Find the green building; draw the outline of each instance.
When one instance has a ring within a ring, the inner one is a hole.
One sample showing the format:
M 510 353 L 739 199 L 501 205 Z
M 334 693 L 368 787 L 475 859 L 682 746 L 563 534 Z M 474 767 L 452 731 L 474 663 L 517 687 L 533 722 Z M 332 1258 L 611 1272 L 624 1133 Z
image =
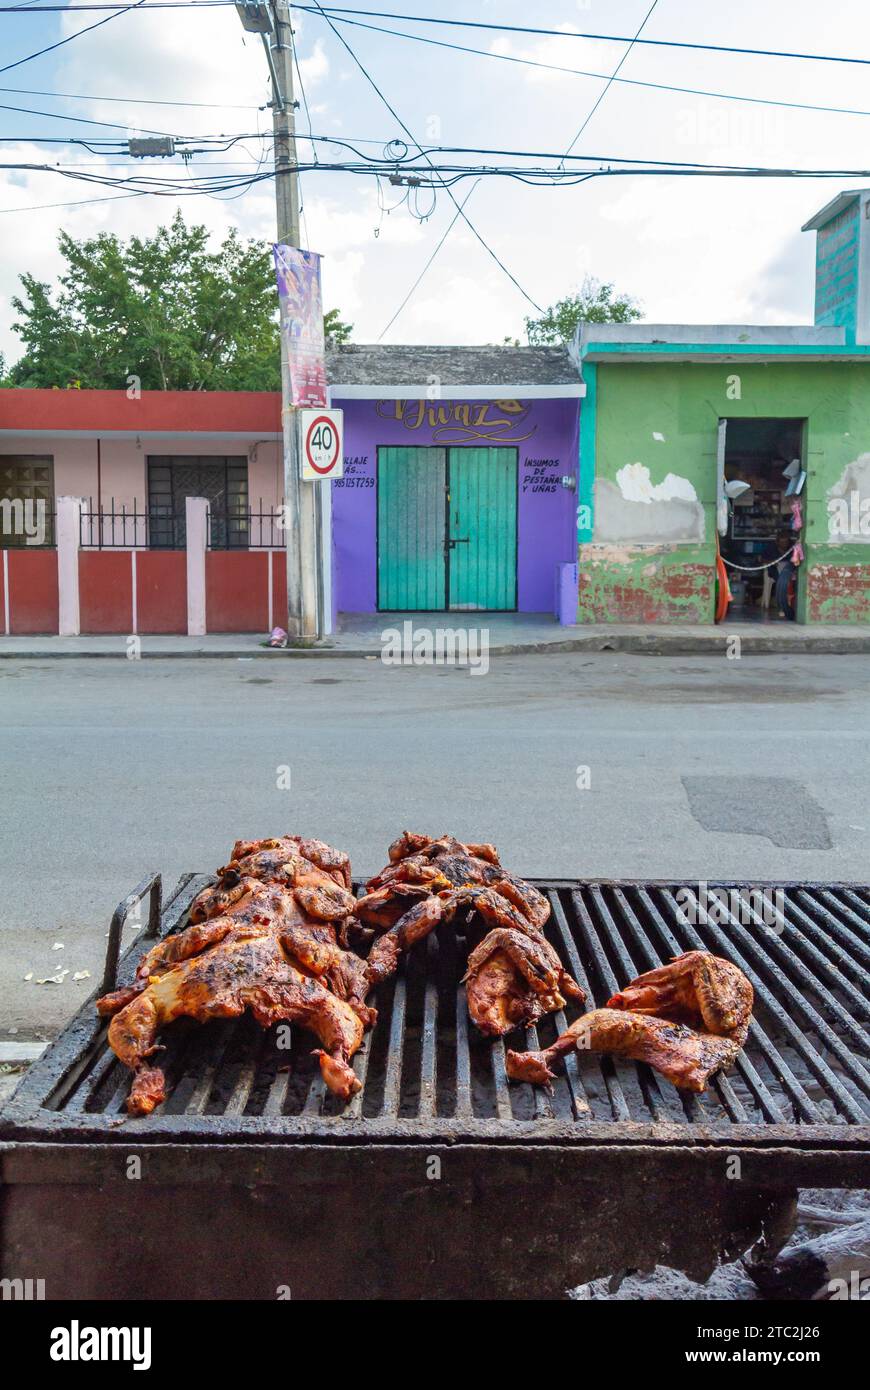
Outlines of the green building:
M 733 597 L 726 620 L 776 620 L 766 562 L 797 542 L 799 564 L 791 592 L 798 621 L 812 623 L 870 622 L 870 276 L 865 272 L 870 251 L 870 193 L 842 193 L 804 228 L 817 231 L 816 326 L 808 327 L 582 324 L 571 351 L 585 386 L 581 425 L 578 525 L 579 557 L 578 621 L 712 623 L 715 617 L 717 546 L 727 566 Z

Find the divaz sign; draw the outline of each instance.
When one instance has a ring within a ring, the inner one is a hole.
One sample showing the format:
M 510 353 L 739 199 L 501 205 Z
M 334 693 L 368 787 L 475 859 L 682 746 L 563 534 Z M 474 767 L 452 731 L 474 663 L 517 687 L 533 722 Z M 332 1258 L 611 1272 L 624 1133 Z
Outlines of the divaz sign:
M 133 1362 L 133 1370 L 148 1370 L 151 1366 L 151 1328 L 81 1326 L 78 1320 L 73 1320 L 68 1327 L 56 1326 L 51 1333 L 50 1358 L 58 1362 Z

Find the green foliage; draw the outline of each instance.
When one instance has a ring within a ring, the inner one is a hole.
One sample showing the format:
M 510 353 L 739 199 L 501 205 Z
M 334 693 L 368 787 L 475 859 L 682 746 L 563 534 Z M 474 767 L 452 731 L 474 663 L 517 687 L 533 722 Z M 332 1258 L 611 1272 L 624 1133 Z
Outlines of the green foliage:
M 170 226 L 162 227 L 150 238 L 131 237 L 126 244 L 110 233 L 77 242 L 62 231 L 58 242 L 66 264 L 56 290 L 27 273 L 20 277 L 24 293 L 12 301 L 19 318 L 13 327 L 25 344 L 24 356 L 10 369 L 8 385 L 124 389 L 128 376 L 136 375 L 145 390 L 276 390 L 281 387 L 277 292 L 271 249 L 231 231 L 216 250 L 210 250 L 205 226 L 188 226 L 179 210 Z M 352 330 L 332 311 L 345 338 Z
M 324 330 L 326 339 L 335 344 L 342 344 L 350 341 L 353 325 L 342 321 L 339 309 L 330 309 L 324 316 Z
M 604 323 L 629 323 L 642 317 L 641 307 L 631 296 L 617 293 L 613 284 L 604 284 L 592 277 L 586 277 L 580 290 L 566 297 L 547 309 L 540 318 L 525 318 L 525 325 L 529 344 L 533 346 L 568 343 L 572 339 L 580 322 Z

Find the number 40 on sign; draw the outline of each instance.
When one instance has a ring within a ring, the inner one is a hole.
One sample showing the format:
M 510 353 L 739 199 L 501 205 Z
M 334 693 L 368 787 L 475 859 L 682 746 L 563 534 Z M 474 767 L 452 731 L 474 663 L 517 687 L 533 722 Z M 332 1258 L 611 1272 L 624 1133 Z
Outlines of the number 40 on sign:
M 301 455 L 301 475 L 303 479 L 312 480 L 343 478 L 343 411 L 339 409 L 302 409 L 300 413 Z

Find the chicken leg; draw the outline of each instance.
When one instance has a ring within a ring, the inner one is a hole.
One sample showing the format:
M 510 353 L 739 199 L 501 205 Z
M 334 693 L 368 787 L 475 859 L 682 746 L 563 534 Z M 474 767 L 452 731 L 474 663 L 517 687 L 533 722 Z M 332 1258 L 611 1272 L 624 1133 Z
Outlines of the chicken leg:
M 510 1078 L 549 1086 L 554 1078 L 550 1065 L 558 1058 L 573 1050 L 612 1054 L 647 1063 L 678 1087 L 694 1092 L 704 1091 L 711 1076 L 734 1062 L 740 1050 L 738 1041 L 695 1031 L 686 1025 L 644 1014 L 603 1007 L 581 1016 L 548 1048 L 540 1051 L 520 1052 L 509 1050 L 506 1055 L 506 1070 Z

